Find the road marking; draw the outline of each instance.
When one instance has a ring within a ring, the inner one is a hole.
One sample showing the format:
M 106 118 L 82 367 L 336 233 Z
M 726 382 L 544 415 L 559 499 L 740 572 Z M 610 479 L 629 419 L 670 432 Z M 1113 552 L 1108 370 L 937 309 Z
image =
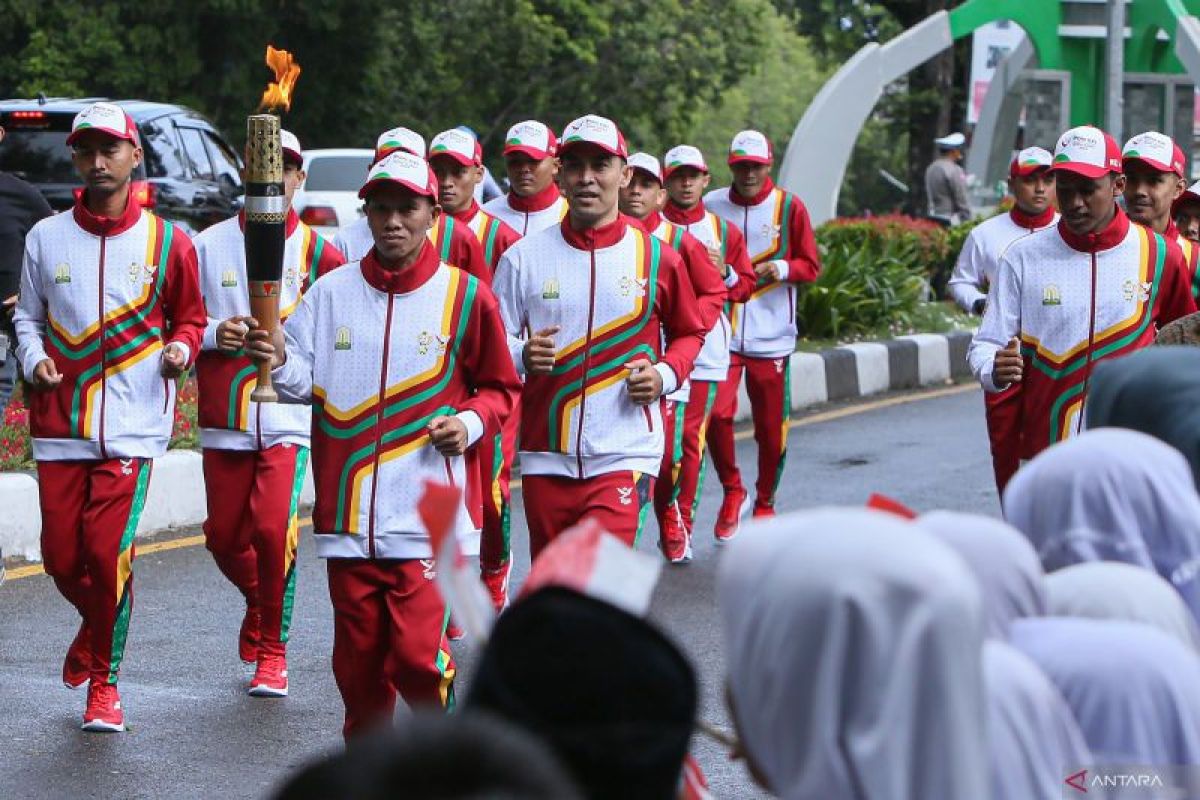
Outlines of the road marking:
M 909 395 L 899 396 L 809 415 L 788 422 L 789 429 L 821 423 L 895 406 L 960 394 L 980 391 L 976 384 L 964 384 Z M 193 535 L 165 541 L 137 545 L 135 553 L 139 556 L 182 548 L 204 545 L 204 535 Z M 41 564 L 32 564 L 7 570 L 7 577 L 10 582 L 45 573 Z M 735 434 L 735 440 L 745 440 L 753 437 L 753 429 L 748 429 Z M 306 528 L 312 525 L 312 517 L 304 517 L 299 520 L 300 528 Z M 511 490 L 520 490 L 522 481 L 518 478 L 511 482 Z

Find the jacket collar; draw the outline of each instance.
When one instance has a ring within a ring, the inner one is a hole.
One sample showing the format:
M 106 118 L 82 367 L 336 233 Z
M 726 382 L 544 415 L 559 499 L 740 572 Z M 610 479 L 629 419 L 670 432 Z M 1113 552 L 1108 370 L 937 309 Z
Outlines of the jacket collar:
M 627 226 L 625 216 L 620 213 L 614 222 L 597 228 L 588 228 L 578 231 L 570 226 L 570 217 L 568 213 L 559 224 L 564 240 L 571 246 L 580 250 L 595 250 L 613 246 L 621 241 L 624 236 Z
M 1166 240 L 1170 242 L 1178 241 L 1181 237 L 1178 227 L 1172 217 L 1169 217 L 1167 227 L 1163 235 Z
M 511 190 L 507 196 L 508 203 L 513 210 L 524 213 L 532 213 L 544 210 L 552 206 L 561 196 L 556 184 L 552 181 L 544 190 L 530 197 L 521 197 Z
M 75 221 L 82 229 L 96 236 L 114 236 L 129 230 L 140 218 L 142 210 L 139 204 L 135 201 L 133 191 L 128 192 L 125 210 L 119 217 L 112 218 L 95 215 L 87 207 L 86 202 L 87 190 L 83 191 L 76 200 L 73 209 L 73 216 Z
M 660 212 L 656 210 L 649 215 L 641 222 L 646 231 L 652 233 L 657 230 L 663 221 L 663 216 Z
M 685 209 L 668 200 L 662 212 L 667 219 L 674 223 L 687 226 L 698 223 L 704 219 L 706 210 L 702 200 L 691 208 Z
M 364 279 L 374 288 L 382 292 L 396 294 L 404 294 L 414 291 L 428 281 L 439 268 L 440 262 L 430 242 L 425 238 L 415 261 L 406 268 L 398 270 L 388 269 L 378 260 L 374 246 L 361 261 L 361 269 Z
M 1013 222 L 1020 227 L 1030 230 L 1035 230 L 1046 227 L 1053 221 L 1055 211 L 1053 206 L 1048 206 L 1042 213 L 1031 215 L 1014 206 L 1010 211 L 1010 216 Z
M 1094 253 L 1113 248 L 1122 242 L 1128 232 L 1131 223 L 1123 210 L 1117 205 L 1113 218 L 1104 230 L 1098 232 L 1081 235 L 1073 233 L 1066 225 L 1065 219 L 1060 219 L 1058 226 L 1058 231 L 1067 245 L 1080 252 Z
M 469 224 L 480 210 L 480 206 L 476 200 L 472 199 L 469 205 L 461 211 L 449 214 L 452 218 L 465 224 Z
M 775 185 L 769 176 L 766 179 L 763 187 L 755 197 L 750 199 L 745 198 L 737 191 L 735 187 L 730 186 L 728 193 L 729 198 L 732 203 L 739 206 L 750 207 L 756 206 L 763 202 L 775 189 Z
M 289 207 L 286 219 L 286 228 L 285 237 L 290 238 L 298 225 L 300 220 L 293 208 Z M 238 211 L 238 216 L 239 226 L 244 233 L 245 229 L 245 209 Z

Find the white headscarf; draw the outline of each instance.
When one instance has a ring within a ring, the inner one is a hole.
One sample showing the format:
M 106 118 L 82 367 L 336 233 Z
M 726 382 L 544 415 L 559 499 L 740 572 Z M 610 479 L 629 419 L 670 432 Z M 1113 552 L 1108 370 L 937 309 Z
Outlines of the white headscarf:
M 1047 613 L 1043 571 L 1036 553 L 1020 532 L 1000 520 L 973 514 L 944 511 L 936 511 L 919 517 L 919 523 L 953 549 L 965 560 L 982 587 L 988 636 L 1003 639 L 1007 638 L 1012 621 L 1021 617 L 1041 616 Z
M 1200 504 L 1187 461 L 1177 450 L 1146 434 L 1118 428 L 1104 428 L 1086 432 L 1046 450 L 1018 472 L 1005 491 L 1003 503 L 1007 519 L 1031 540 L 1047 572 L 1084 561 L 1121 561 L 1155 570 L 1179 590 L 1195 616 L 1200 617 Z
M 992 800 L 1030 800 L 1059 797 L 1065 777 L 1080 768 L 1094 763 L 1083 736 L 1070 710 L 1058 690 L 1031 660 L 1006 642 L 994 639 L 985 642 L 983 657 L 988 703 L 988 744 L 991 760 Z
M 1062 617 L 1047 617 L 1014 622 L 1011 642 L 1031 658 L 1057 687 L 1071 709 L 1098 764 L 1162 766 L 1200 763 L 1200 656 L 1169 635 L 1142 623 Z
M 1168 582 L 1150 570 L 1127 564 L 1105 561 L 1073 565 L 1045 576 L 1049 608 L 1048 613 L 1053 615 L 1122 620 L 1149 624 L 1173 636 L 1191 648 L 1200 650 L 1200 629 L 1180 595 Z
M 822 509 L 785 515 L 748 526 L 721 560 L 718 587 L 731 695 L 743 742 L 776 795 L 787 800 L 955 800 L 987 796 L 984 693 L 981 660 L 983 621 L 980 590 L 962 559 L 916 525 L 880 512 L 858 509 Z

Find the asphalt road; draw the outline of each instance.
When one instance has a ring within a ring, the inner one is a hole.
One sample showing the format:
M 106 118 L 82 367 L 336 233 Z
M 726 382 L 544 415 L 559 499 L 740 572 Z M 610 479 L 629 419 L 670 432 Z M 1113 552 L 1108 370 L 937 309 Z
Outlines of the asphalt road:
M 297 765 L 340 746 L 341 703 L 329 668 L 332 624 L 324 568 L 304 542 L 289 657 L 291 696 L 281 701 L 250 699 L 244 692 L 244 676 L 234 648 L 242 606 L 236 591 L 220 576 L 205 549 L 186 544 L 139 555 L 136 567 L 137 597 L 120 686 L 131 731 L 120 735 L 88 735 L 78 731 L 85 693 L 67 691 L 59 681 L 62 656 L 79 620 L 45 575 L 33 575 L 8 582 L 0 593 L 0 798 L 263 798 Z M 944 508 L 997 514 L 979 391 L 956 388 L 819 411 L 804 418 L 791 430 L 788 465 L 779 502 L 782 511 L 829 504 L 862 504 L 873 490 L 885 492 L 920 510 Z M 720 497 L 711 472 L 697 522 L 696 558 L 689 566 L 665 568 L 651 614 L 691 656 L 702 681 L 702 717 L 721 727 L 730 726 L 722 701 L 723 665 L 714 596 L 714 575 L 719 554 L 710 534 Z M 765 798 L 719 747 L 698 736 L 694 748 L 718 798 Z M 517 548 L 517 584 L 529 565 L 520 501 L 514 508 L 514 538 Z M 457 645 L 461 698 L 471 678 L 473 648 Z M 753 472 L 753 442 L 743 438 L 737 451 L 741 465 Z M 644 535 L 641 548 L 652 550 L 658 532 Z

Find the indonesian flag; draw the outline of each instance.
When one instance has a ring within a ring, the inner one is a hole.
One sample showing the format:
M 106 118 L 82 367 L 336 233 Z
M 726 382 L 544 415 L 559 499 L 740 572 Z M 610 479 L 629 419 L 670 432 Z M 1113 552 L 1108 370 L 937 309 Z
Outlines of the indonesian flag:
M 479 574 L 464 555 L 455 531 L 455 522 L 461 509 L 461 490 L 454 486 L 440 484 L 426 480 L 424 492 L 418 504 L 418 512 L 428 532 L 436 565 L 436 580 L 444 600 L 453 610 L 454 618 L 467 635 L 480 642 L 485 641 L 495 620 L 495 612 Z
M 661 560 L 633 550 L 618 538 L 607 532 L 594 520 L 586 519 L 555 538 L 540 554 L 522 588 L 521 597 L 545 586 L 562 586 L 609 603 L 639 617 L 645 616 L 661 570 Z

